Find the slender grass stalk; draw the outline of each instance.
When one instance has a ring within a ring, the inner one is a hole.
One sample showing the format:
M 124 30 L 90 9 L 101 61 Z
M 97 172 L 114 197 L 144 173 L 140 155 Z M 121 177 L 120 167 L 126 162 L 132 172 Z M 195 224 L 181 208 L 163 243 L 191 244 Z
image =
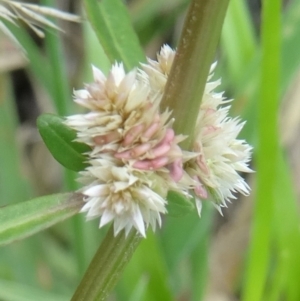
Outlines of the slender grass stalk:
M 72 218 L 71 222 L 72 230 L 72 242 L 74 249 L 75 255 L 76 257 L 77 269 L 79 276 L 83 275 L 85 269 L 87 264 L 87 257 L 86 242 L 84 232 L 84 221 L 81 215 L 77 215 Z M 73 191 L 77 189 L 77 185 L 75 181 L 75 173 L 71 171 L 66 169 L 64 173 L 65 188 L 68 190 Z
M 190 5 L 178 47 L 175 60 L 165 89 L 165 93 L 162 102 L 163 109 L 168 107 L 173 110 L 173 116 L 175 119 L 174 130 L 179 134 L 183 134 L 189 137 L 182 142 L 182 147 L 188 149 L 190 146 L 193 136 L 193 132 L 201 102 L 202 97 L 210 68 L 220 36 L 221 30 L 229 0 L 193 0 Z
M 67 74 L 63 51 L 62 50 L 62 45 L 61 40 L 57 32 L 53 33 L 46 33 L 45 43 L 48 56 L 50 61 L 51 71 L 53 86 L 53 92 L 52 90 L 53 98 L 53 102 L 55 106 L 57 113 L 62 116 L 67 115 L 70 111 L 71 103 L 72 105 L 71 90 L 69 84 L 69 80 Z
M 254 212 L 253 230 L 246 280 L 242 300 L 246 301 L 261 300 L 266 281 L 270 252 L 271 229 L 274 218 L 274 194 L 276 187 L 276 177 L 279 149 L 277 127 L 277 119 L 279 90 L 280 68 L 280 39 L 281 33 L 280 28 L 281 0 L 266 0 L 263 2 L 262 35 L 262 46 L 261 83 L 260 98 L 258 104 L 258 136 L 259 142 L 257 154 L 257 195 Z
M 129 261 L 131 257 L 142 238 L 135 230 L 132 230 L 126 238 L 123 230 L 114 238 L 114 231 L 112 225 L 105 238 L 90 264 L 88 269 L 76 291 L 71 301 L 95 301 L 106 300 L 109 294 L 114 287 L 121 275 L 121 272 Z
M 21 171 L 20 154 L 16 142 L 17 116 L 17 112 L 13 102 L 9 78 L 2 74 L 0 77 L 0 139 L 2 142 L 0 145 L 0 164 L 1 168 L 0 173 L 0 206 L 6 205 L 10 203 L 24 201 L 32 195 L 32 189 L 28 181 L 24 177 Z M 18 187 L 18 189 L 14 188 Z
M 71 90 L 69 84 L 66 67 L 66 63 L 64 59 L 64 55 L 62 47 L 62 43 L 58 32 L 47 32 L 45 39 L 45 44 L 47 52 L 50 62 L 50 71 L 52 79 L 53 85 L 53 101 L 56 108 L 57 113 L 62 116 L 67 115 L 70 111 L 70 106 L 72 102 L 71 97 Z M 42 3 L 50 7 L 54 7 L 54 1 L 50 0 L 43 0 Z M 52 21 L 55 22 L 54 18 Z
M 300 288 L 298 284 L 300 276 L 300 257 L 299 259 L 300 248 L 299 214 L 297 198 L 289 168 L 283 153 L 281 153 L 278 158 L 277 182 L 275 197 L 276 202 L 275 209 L 275 219 L 273 225 L 277 234 L 274 240 L 278 243 L 277 244 L 279 263 L 277 263 L 281 280 L 280 290 L 286 300 L 298 300 L 300 295 Z M 270 290 L 276 291 L 277 287 L 277 283 L 272 281 L 272 286 Z
M 50 62 L 50 70 L 52 81 L 52 100 L 58 114 L 62 116 L 70 114 L 72 103 L 71 91 L 67 71 L 66 60 L 65 62 L 62 43 L 60 36 L 57 32 L 47 32 L 45 38 L 45 43 L 46 49 Z M 86 257 L 84 236 L 83 229 L 83 224 L 81 216 L 75 216 L 72 220 L 73 234 L 73 241 L 77 262 L 77 266 L 79 274 L 83 274 L 86 264 Z M 64 178 L 65 188 L 69 191 L 76 190 L 77 186 L 75 183 L 75 178 L 76 174 L 73 172 L 68 170 L 64 170 Z M 53 0 L 43 0 L 42 3 L 50 7 L 56 6 Z M 56 23 L 53 18 L 53 23 Z

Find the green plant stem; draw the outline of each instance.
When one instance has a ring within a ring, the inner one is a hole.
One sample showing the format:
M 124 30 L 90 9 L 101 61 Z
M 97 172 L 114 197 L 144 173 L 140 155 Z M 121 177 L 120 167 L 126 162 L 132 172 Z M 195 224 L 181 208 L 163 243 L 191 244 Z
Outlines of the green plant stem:
M 112 289 L 113 289 L 119 278 L 123 269 L 129 261 L 131 257 L 142 238 L 135 230 L 132 230 L 126 238 L 123 230 L 114 238 L 114 233 L 113 226 L 111 226 L 104 240 L 97 251 L 84 276 L 74 295 L 70 301 L 96 301 L 105 300 Z
M 219 39 L 221 30 L 229 0 L 193 0 L 188 11 L 175 59 L 165 90 L 162 106 L 163 109 L 168 107 L 173 110 L 173 117 L 175 118 L 174 129 L 176 133 L 189 136 L 182 144 L 182 148 L 189 149 L 193 137 L 193 133 L 207 78 Z

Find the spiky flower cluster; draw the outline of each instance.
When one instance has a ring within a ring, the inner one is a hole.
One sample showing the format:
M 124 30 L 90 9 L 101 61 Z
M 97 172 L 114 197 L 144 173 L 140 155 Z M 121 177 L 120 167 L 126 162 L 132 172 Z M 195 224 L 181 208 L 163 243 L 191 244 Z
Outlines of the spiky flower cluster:
M 237 137 L 245 123 L 240 121 L 240 119 L 228 117 L 229 105 L 222 106 L 230 101 L 223 98 L 222 93 L 214 93 L 213 91 L 220 83 L 220 81 L 216 81 L 205 84 L 206 85 L 199 112 L 195 129 L 195 137 L 193 151 L 199 155 L 187 163 L 186 168 L 187 173 L 198 183 L 194 189 L 197 208 L 201 209 L 201 199 L 212 198 L 216 207 L 220 212 L 220 207 L 226 207 L 226 201 L 230 201 L 230 199 L 236 199 L 233 193 L 239 192 L 245 195 L 249 194 L 250 188 L 238 172 L 253 172 L 248 166 L 251 154 L 251 147 L 243 140 L 238 140 Z
M 126 74 L 122 64 L 114 64 L 107 77 L 98 69 L 93 67 L 94 82 L 86 85 L 84 89 L 74 92 L 75 102 L 90 110 L 88 113 L 70 116 L 66 118 L 66 124 L 77 131 L 77 141 L 88 144 L 92 149 L 89 155 L 89 167 L 82 171 L 80 180 L 86 185 L 80 190 L 85 196 L 85 204 L 81 211 L 87 212 L 88 219 L 100 216 L 100 227 L 113 220 L 115 235 L 125 228 L 126 235 L 134 226 L 144 237 L 146 229 L 150 224 L 154 230 L 157 222 L 161 226 L 161 215 L 166 213 L 166 197 L 168 190 L 174 190 L 189 197 L 195 196 L 197 208 L 200 215 L 201 207 L 201 200 L 213 197 L 213 202 L 217 207 L 226 205 L 226 201 L 234 197 L 233 192 L 248 194 L 249 188 L 237 171 L 249 172 L 248 164 L 251 149 L 244 141 L 235 139 L 243 126 L 238 119 L 232 119 L 227 116 L 229 107 L 219 107 L 227 102 L 221 95 L 212 91 L 220 82 L 207 83 L 195 130 L 195 140 L 192 148 L 189 152 L 181 150 L 178 144 L 185 138 L 174 134 L 172 127 L 171 111 L 167 110 L 162 112 L 160 106 L 166 82 L 176 53 L 170 47 L 165 45 L 158 54 L 157 61 L 150 60 L 139 69 L 133 70 Z
M 92 150 L 89 154 L 91 166 L 81 173 L 83 181 L 88 184 L 82 191 L 86 198 L 86 204 L 81 211 L 88 211 L 88 218 L 101 216 L 100 227 L 114 219 L 115 234 L 125 228 L 126 235 L 133 226 L 145 237 L 145 226 L 151 225 L 155 229 L 156 222 L 161 223 L 160 213 L 166 213 L 166 204 L 165 197 L 170 186 L 176 188 L 175 184 L 182 176 L 182 153 L 178 145 L 183 138 L 174 134 L 169 111 L 160 112 L 159 107 L 161 99 L 161 93 L 154 93 L 146 82 L 145 77 L 141 79 L 137 69 L 126 74 L 122 64 L 115 64 L 107 77 L 98 69 L 93 67 L 94 82 L 85 86 L 84 90 L 75 91 L 75 102 L 89 109 L 90 113 L 70 116 L 65 123 L 77 131 L 77 141 L 85 143 L 91 146 Z

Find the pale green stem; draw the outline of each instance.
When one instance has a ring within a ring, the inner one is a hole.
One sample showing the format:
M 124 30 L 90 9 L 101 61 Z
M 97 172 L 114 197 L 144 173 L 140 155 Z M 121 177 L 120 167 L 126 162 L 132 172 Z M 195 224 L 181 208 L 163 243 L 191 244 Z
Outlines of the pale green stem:
M 162 102 L 162 109 L 169 108 L 173 110 L 173 116 L 175 119 L 174 129 L 177 134 L 183 134 L 189 137 L 182 143 L 182 147 L 186 149 L 190 148 L 196 121 L 210 67 L 215 54 L 216 49 L 219 39 L 229 0 L 194 0 L 191 4 L 185 21 L 183 30 L 176 54 L 176 58 L 172 67 L 170 75 L 165 89 L 165 93 Z
M 105 238 L 89 266 L 87 272 L 86 272 L 71 301 L 96 301 L 105 300 L 118 281 L 124 268 L 131 258 L 142 237 L 133 229 L 126 238 L 123 230 L 114 238 L 114 231 L 112 225 Z

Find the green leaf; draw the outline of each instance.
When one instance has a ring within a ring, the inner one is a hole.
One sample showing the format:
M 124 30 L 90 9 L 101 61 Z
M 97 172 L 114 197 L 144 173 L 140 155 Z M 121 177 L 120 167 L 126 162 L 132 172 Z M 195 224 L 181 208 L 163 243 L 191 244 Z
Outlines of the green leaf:
M 32 200 L 9 206 L 0 209 L 0 245 L 4 245 L 27 237 L 45 229 L 74 215 L 79 211 L 83 203 L 81 194 L 65 193 L 63 194 L 58 194 L 39 197 Z
M 80 171 L 89 165 L 86 162 L 87 158 L 82 154 L 89 151 L 90 149 L 88 145 L 73 141 L 76 137 L 76 132 L 67 126 L 63 123 L 64 119 L 62 117 L 52 114 L 43 114 L 38 118 L 37 123 L 38 128 L 43 140 L 51 153 L 56 160 L 65 167 L 71 170 L 76 171 Z
M 169 191 L 167 197 L 168 203 L 167 208 L 169 217 L 170 216 L 177 217 L 181 217 L 186 215 L 192 212 L 195 208 L 194 204 L 188 199 L 183 196 L 183 195 L 178 193 L 174 191 Z
M 121 0 L 104 0 L 100 1 L 88 0 L 84 0 L 85 6 L 88 17 L 103 48 L 110 61 L 113 62 L 116 60 L 119 62 L 123 62 L 126 69 L 130 70 L 135 67 L 141 62 L 145 62 L 145 56 L 142 50 L 138 39 L 132 27 L 126 7 Z

